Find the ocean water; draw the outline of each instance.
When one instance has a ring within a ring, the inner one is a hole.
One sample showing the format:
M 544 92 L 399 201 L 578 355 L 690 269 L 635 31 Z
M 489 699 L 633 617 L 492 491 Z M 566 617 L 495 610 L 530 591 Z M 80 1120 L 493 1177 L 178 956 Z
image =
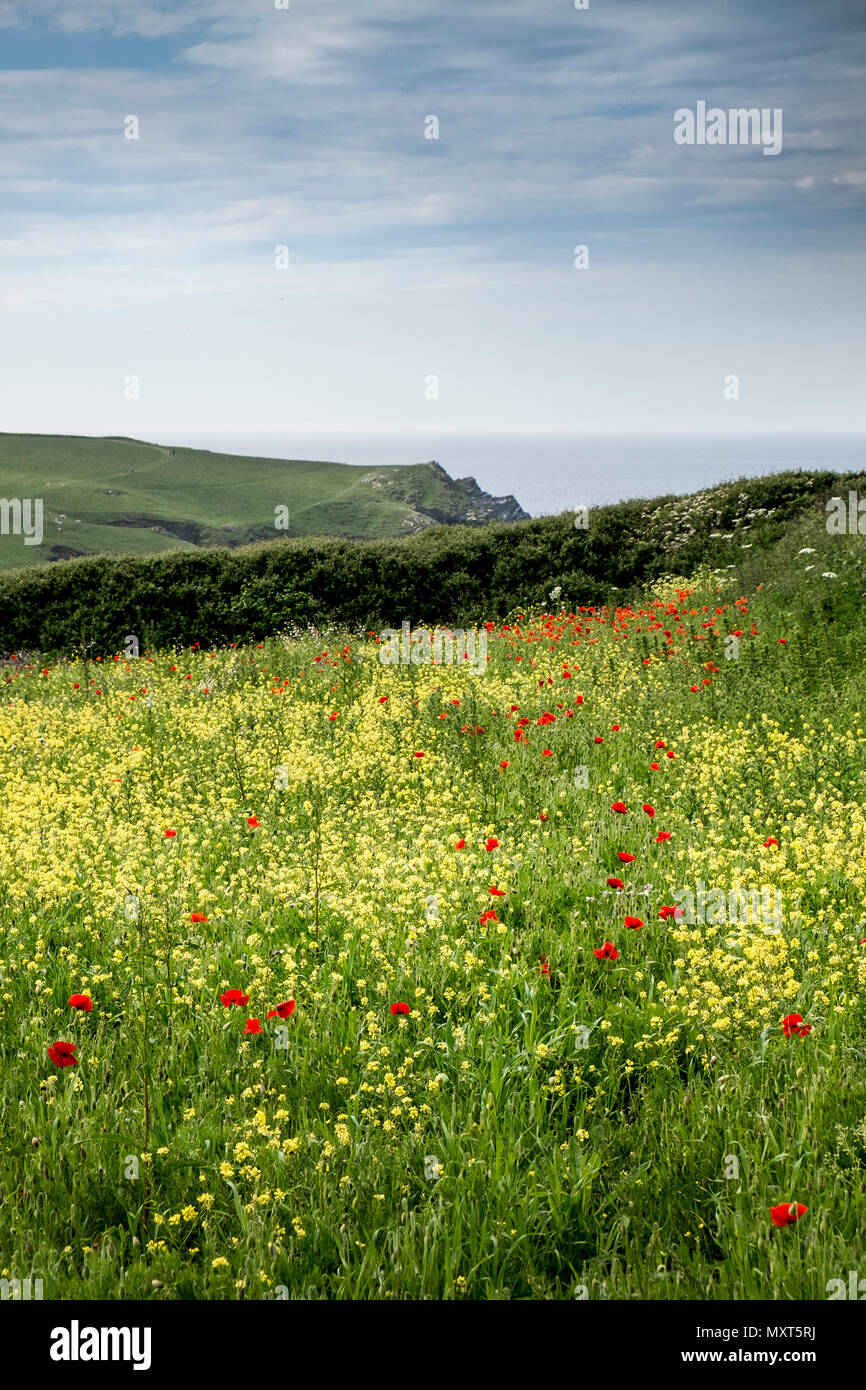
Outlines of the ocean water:
M 453 478 L 474 477 L 484 490 L 497 496 L 511 494 L 533 516 L 641 497 L 694 492 L 720 482 L 795 469 L 866 470 L 866 434 L 728 434 L 720 436 L 680 434 L 568 435 L 504 435 L 451 432 L 271 432 L 215 433 L 172 430 L 166 437 L 148 436 L 158 442 L 251 456 L 338 461 L 367 467 L 412 464 L 435 459 Z

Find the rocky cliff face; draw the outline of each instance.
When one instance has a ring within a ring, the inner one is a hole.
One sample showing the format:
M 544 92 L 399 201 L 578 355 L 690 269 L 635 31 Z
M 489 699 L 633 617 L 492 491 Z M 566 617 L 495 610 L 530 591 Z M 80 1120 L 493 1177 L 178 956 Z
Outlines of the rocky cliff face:
M 525 512 L 513 496 L 495 497 L 482 490 L 474 478 L 452 479 L 437 461 L 430 461 L 426 466 L 430 473 L 421 473 L 418 468 L 377 470 L 367 475 L 363 480 L 395 500 L 400 500 L 412 509 L 405 521 L 406 532 L 410 534 L 435 524 L 456 525 L 461 524 L 478 525 L 493 521 L 512 522 L 529 519 L 529 514 Z

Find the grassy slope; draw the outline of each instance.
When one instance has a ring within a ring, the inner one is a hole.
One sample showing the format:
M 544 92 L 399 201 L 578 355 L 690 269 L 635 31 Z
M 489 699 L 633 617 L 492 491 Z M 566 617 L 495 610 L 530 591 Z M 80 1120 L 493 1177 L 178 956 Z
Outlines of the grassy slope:
M 58 544 L 83 553 L 147 554 L 203 544 L 216 545 L 275 537 L 274 508 L 283 505 L 290 509 L 288 535 L 329 534 L 362 538 L 401 536 L 418 527 L 418 518 L 408 498 L 422 505 L 451 510 L 454 492 L 424 464 L 378 469 L 336 463 L 244 457 L 152 444 L 128 439 L 0 434 L 0 497 L 44 499 L 44 545 L 25 547 L 19 537 L 0 536 L 0 569 L 45 562 L 50 548 Z M 194 539 L 152 530 L 160 521 L 193 523 L 201 529 Z

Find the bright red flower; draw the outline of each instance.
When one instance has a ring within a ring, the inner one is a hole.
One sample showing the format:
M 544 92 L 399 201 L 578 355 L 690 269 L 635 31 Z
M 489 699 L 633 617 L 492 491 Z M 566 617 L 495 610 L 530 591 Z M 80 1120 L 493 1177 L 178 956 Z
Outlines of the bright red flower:
M 667 759 L 675 759 L 676 755 L 674 751 L 668 750 L 665 755 Z
M 63 1041 L 57 1041 L 54 1045 L 48 1047 L 48 1054 L 51 1061 L 59 1068 L 64 1068 L 77 1065 L 78 1061 L 73 1054 L 76 1050 L 76 1045 Z
M 249 1001 L 249 996 L 236 989 L 232 989 L 227 991 L 220 996 L 222 1004 L 229 1009 L 232 1005 L 245 1006 Z
M 635 861 L 635 856 L 628 852 L 617 851 L 617 856 L 622 863 L 631 863 Z
M 606 941 L 601 948 L 594 948 L 593 954 L 599 959 L 605 959 L 614 960 L 618 959 L 619 953 L 612 943 Z
M 275 1009 L 268 1012 L 267 1018 L 279 1017 L 285 1019 L 290 1018 L 296 1008 L 296 1001 L 292 999 L 279 1004 Z
M 644 924 L 641 918 L 626 915 L 624 921 L 625 928 L 636 929 L 640 929 Z
M 795 1036 L 806 1036 L 812 1029 L 812 1025 L 804 1025 L 801 1014 L 790 1014 L 783 1019 L 782 1024 L 782 1028 L 783 1032 L 786 1037 Z
M 671 833 L 669 832 L 660 831 L 655 838 L 655 842 L 665 842 L 671 838 Z
M 605 881 L 609 887 L 620 891 L 624 890 L 624 885 L 623 881 L 615 877 L 610 877 Z
M 769 1209 L 773 1224 L 778 1227 L 785 1227 L 798 1221 L 808 1210 L 807 1206 L 794 1202 L 789 1203 L 783 1203 Z
M 659 770 L 659 764 L 656 762 L 652 762 L 650 765 L 650 770 L 656 771 Z
M 661 919 L 666 920 L 672 917 L 676 920 L 680 920 L 685 914 L 683 907 L 677 906 L 665 905 L 660 910 L 658 915 Z
M 487 841 L 484 848 L 488 851 L 491 851 L 500 846 L 498 839 L 490 837 Z
M 768 837 L 763 843 L 764 847 L 768 848 L 774 846 L 778 846 L 778 840 L 772 837 Z
M 655 809 L 649 803 L 645 803 L 642 805 L 642 809 L 650 818 L 654 817 L 655 813 Z
M 194 913 L 190 914 L 190 923 L 204 923 L 208 921 L 207 915 L 200 913 Z
M 600 744 L 604 741 L 602 737 L 598 736 L 597 735 L 594 739 L 595 744 Z
M 544 749 L 542 753 L 543 757 L 553 756 L 552 750 L 548 749 Z
M 259 1034 L 263 1032 L 262 1026 L 258 1018 L 249 1018 L 246 1020 L 245 1031 L 244 1029 L 245 1034 Z
M 391 1015 L 408 1015 L 410 1012 L 410 1007 L 408 1003 L 400 1001 L 391 1005 Z
M 166 829 L 164 832 L 164 838 L 172 838 L 176 836 L 177 832 L 173 829 Z
M 539 820 L 546 823 L 549 819 L 549 815 L 543 812 L 539 814 Z
M 621 801 L 615 801 L 611 807 L 612 811 L 622 814 L 627 813 L 627 807 L 625 803 Z
M 457 851 L 465 847 L 465 839 L 462 838 L 455 843 L 454 847 Z
M 507 769 L 509 765 L 508 760 L 503 760 L 500 764 L 501 769 Z
M 91 998 L 86 994 L 73 994 L 68 1001 L 69 1005 L 84 1012 L 90 1012 L 93 1007 Z
M 621 727 L 619 724 L 613 724 L 611 727 L 613 732 L 614 731 L 620 731 Z
M 497 921 L 499 920 L 497 916 L 496 911 L 491 909 L 482 914 L 479 919 L 480 924 L 483 925 L 490 921 Z
M 667 746 L 663 740 L 658 740 L 655 744 L 655 749 L 663 749 Z
M 500 889 L 493 884 L 489 889 L 490 894 L 496 896 L 506 896 L 506 891 Z
M 542 956 L 540 958 L 540 973 L 544 976 L 550 977 L 550 968 L 549 963 L 546 957 Z
M 425 753 L 422 751 L 417 751 L 413 754 L 415 758 L 421 758 L 425 756 Z
M 255 815 L 254 815 L 247 818 L 247 823 L 250 828 L 258 828 L 260 823 Z

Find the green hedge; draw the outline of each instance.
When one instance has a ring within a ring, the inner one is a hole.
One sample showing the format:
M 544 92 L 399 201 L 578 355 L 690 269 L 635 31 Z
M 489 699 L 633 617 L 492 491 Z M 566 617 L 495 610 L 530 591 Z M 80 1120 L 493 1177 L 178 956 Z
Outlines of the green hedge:
M 791 519 L 810 509 L 822 510 L 826 498 L 858 485 L 866 496 L 865 480 L 831 473 L 790 473 L 754 480 L 741 480 L 686 498 L 639 500 L 592 510 L 588 530 L 575 529 L 574 514 L 479 527 L 436 527 L 406 540 L 355 542 L 332 539 L 282 539 L 241 548 L 175 552 L 146 558 L 96 556 L 0 573 L 0 652 L 70 654 L 88 644 L 96 654 L 120 651 L 126 635 L 135 633 L 143 647 L 256 641 L 286 626 L 337 623 L 352 629 L 378 629 L 408 621 L 459 625 L 503 617 L 520 604 L 544 602 L 551 588 L 562 587 L 561 602 L 572 606 L 605 601 L 614 587 L 622 590 L 667 572 L 687 573 L 700 562 L 726 564 L 733 558 L 730 541 L 710 538 L 712 530 L 748 525 L 751 546 L 771 545 Z M 746 512 L 757 509 L 773 512 L 745 522 Z

